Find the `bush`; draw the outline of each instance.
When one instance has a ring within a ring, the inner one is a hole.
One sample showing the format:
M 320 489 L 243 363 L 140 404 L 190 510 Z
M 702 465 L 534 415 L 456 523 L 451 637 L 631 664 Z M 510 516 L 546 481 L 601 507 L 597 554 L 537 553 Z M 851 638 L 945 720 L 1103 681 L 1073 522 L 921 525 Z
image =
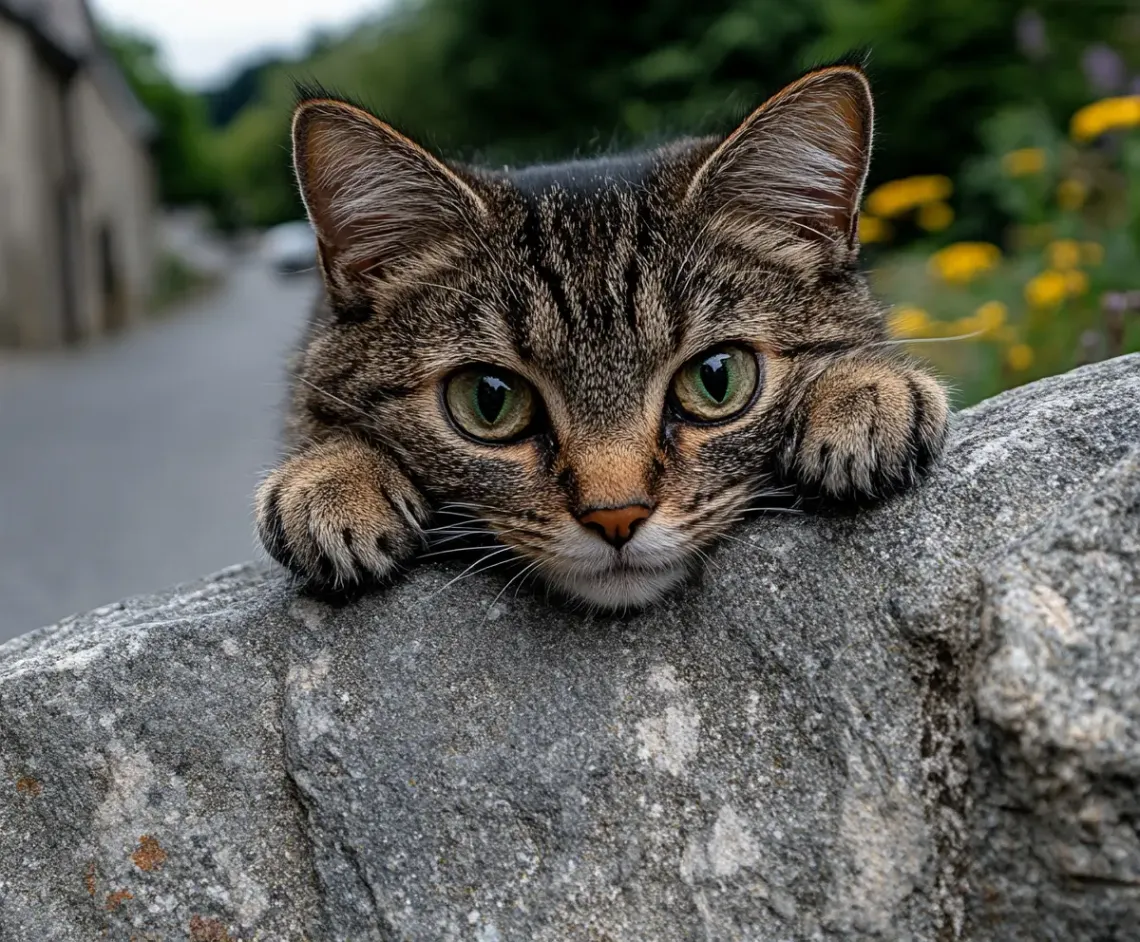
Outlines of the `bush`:
M 874 259 L 879 290 L 898 302 L 892 325 L 900 340 L 910 342 L 959 382 L 963 400 L 970 403 L 1017 384 L 1140 347 L 1140 95 L 1097 101 L 1075 112 L 1066 135 L 1038 109 L 1005 111 L 986 125 L 987 154 L 970 163 L 963 174 L 962 190 L 970 199 L 991 201 L 1011 220 L 998 243 L 956 241 L 938 248 L 936 236 Z M 881 246 L 889 240 L 892 225 L 939 229 L 922 223 L 933 206 L 946 206 L 948 179 L 938 192 L 903 179 L 869 193 L 862 227 Z

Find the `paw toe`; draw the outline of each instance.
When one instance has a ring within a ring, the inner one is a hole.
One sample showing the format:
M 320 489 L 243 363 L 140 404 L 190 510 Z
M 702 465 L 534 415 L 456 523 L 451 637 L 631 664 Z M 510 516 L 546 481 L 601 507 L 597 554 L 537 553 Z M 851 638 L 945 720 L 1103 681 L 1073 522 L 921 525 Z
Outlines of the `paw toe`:
M 293 459 L 268 477 L 259 491 L 257 505 L 259 534 L 270 555 L 316 588 L 339 589 L 385 579 L 393 572 L 401 559 L 413 554 L 420 534 L 417 512 L 399 508 L 417 508 L 421 502 L 415 494 L 390 499 L 380 485 L 385 479 L 378 460 L 362 454 L 325 456 L 320 453 Z M 412 487 L 401 479 L 387 481 L 396 490 Z
M 795 458 L 796 479 L 810 492 L 835 500 L 879 499 L 906 489 L 934 462 L 943 447 L 948 411 L 945 392 L 934 378 L 916 369 L 901 369 L 894 364 L 845 364 L 820 380 L 812 395 L 805 425 L 800 433 Z

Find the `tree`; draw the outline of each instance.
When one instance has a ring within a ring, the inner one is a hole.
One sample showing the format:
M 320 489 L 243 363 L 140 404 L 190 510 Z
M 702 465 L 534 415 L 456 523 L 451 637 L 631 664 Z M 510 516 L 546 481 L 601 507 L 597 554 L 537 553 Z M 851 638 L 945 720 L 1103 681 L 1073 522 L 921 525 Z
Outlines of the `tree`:
M 204 104 L 198 96 L 178 87 L 163 68 L 157 46 L 149 39 L 133 34 L 104 29 L 103 39 L 139 100 L 158 124 L 158 135 L 154 148 L 161 200 L 168 205 L 203 204 L 216 208 L 224 203 L 220 171 L 213 151 Z

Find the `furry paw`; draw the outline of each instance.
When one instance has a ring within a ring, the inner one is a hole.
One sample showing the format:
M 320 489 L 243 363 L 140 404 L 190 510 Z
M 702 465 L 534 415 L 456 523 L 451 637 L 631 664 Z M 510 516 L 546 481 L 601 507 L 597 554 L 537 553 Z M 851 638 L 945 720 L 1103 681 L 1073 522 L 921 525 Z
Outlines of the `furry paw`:
M 813 383 L 802 404 L 797 428 L 785 459 L 793 478 L 803 493 L 843 501 L 883 498 L 911 486 L 941 453 L 945 440 L 949 408 L 945 391 L 932 376 L 911 364 L 882 360 L 845 360 L 833 364 Z
M 421 524 L 429 514 L 424 499 L 389 458 L 353 438 L 318 443 L 295 456 L 268 475 L 259 488 L 256 501 L 257 524 L 260 539 L 270 555 L 315 588 L 339 589 L 387 578 L 399 563 L 411 557 L 423 542 Z

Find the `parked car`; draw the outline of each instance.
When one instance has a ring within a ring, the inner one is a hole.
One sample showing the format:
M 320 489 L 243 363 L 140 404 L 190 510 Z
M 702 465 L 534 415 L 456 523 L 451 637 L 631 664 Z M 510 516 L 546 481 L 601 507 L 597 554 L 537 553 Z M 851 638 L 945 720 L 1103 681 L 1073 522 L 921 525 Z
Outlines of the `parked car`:
M 271 228 L 264 234 L 263 255 L 275 270 L 283 274 L 292 274 L 315 269 L 317 262 L 317 244 L 315 235 L 309 223 L 301 220 L 281 224 Z

